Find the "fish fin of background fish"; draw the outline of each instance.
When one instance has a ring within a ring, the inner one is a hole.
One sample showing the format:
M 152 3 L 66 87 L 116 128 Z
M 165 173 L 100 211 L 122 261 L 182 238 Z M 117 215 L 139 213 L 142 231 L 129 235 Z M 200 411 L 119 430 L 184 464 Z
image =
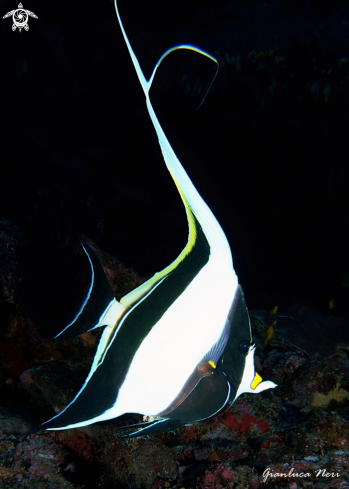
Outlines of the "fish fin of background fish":
M 113 327 L 117 319 L 120 315 L 124 311 L 125 307 L 115 300 L 113 293 L 100 263 L 90 246 L 85 243 L 82 247 L 88 258 L 91 270 L 91 277 L 90 286 L 86 297 L 83 303 L 75 317 L 55 338 L 63 340 L 79 335 L 98 327 L 107 325 Z
M 174 420 L 164 418 L 166 419 L 161 419 L 144 423 L 135 424 L 133 425 L 125 426 L 118 429 L 141 428 L 137 431 L 133 432 L 129 434 L 120 436 L 120 438 L 133 438 L 146 435 L 162 433 L 168 431 L 173 430 L 179 427 L 183 424 L 181 420 Z

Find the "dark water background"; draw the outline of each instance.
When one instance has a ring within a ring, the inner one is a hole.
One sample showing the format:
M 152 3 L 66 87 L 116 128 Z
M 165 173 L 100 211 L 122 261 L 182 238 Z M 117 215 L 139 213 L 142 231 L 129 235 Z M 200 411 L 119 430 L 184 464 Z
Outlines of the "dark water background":
M 279 305 L 280 311 L 301 302 L 320 311 L 349 318 L 349 212 L 348 197 L 349 175 L 349 9 L 346 2 L 277 1 L 154 1 L 144 2 L 120 2 L 120 12 L 131 43 L 147 77 L 161 54 L 174 44 L 191 43 L 218 57 L 221 69 L 203 105 L 197 110 L 215 71 L 213 64 L 193 52 L 178 52 L 167 58 L 159 72 L 151 95 L 161 123 L 185 169 L 223 227 L 231 245 L 235 267 L 251 310 Z M 79 248 L 80 235 L 87 236 L 146 278 L 175 260 L 187 241 L 187 226 L 183 205 L 165 167 L 140 86 L 118 25 L 112 1 L 100 2 L 26 2 L 23 7 L 36 13 L 39 19 L 29 18 L 29 32 L 11 32 L 12 18 L 0 21 L 0 217 L 20 227 L 24 242 L 17 255 L 22 284 L 16 300 L 49 336 L 74 316 L 88 282 L 87 260 Z M 15 0 L 0 1 L 1 16 L 16 7 Z M 335 299 L 336 309 L 329 311 L 328 300 Z

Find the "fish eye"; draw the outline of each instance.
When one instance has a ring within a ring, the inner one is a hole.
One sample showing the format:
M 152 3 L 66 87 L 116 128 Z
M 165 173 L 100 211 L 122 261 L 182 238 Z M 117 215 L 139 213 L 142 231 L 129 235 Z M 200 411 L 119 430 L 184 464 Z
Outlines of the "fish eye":
M 245 340 L 241 341 L 238 347 L 239 351 L 244 354 L 246 354 L 249 350 L 250 346 L 250 342 L 248 340 Z

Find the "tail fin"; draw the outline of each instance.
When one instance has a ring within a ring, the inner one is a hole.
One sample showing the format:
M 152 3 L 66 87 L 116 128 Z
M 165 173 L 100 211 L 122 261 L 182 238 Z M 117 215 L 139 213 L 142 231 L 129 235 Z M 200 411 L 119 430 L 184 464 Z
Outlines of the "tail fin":
M 115 300 L 112 291 L 99 261 L 90 246 L 81 244 L 88 258 L 91 269 L 91 283 L 86 297 L 80 309 L 72 322 L 67 325 L 55 338 L 62 340 L 77 336 L 85 332 L 104 325 L 114 326 L 116 320 L 119 315 L 119 309 L 124 307 Z

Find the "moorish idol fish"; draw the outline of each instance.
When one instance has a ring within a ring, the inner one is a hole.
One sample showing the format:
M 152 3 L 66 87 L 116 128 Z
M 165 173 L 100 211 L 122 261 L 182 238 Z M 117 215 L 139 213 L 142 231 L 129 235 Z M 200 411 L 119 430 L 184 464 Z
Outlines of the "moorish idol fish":
M 169 49 L 159 60 L 149 80 L 145 78 L 127 37 L 115 2 L 116 11 L 121 29 L 145 95 L 147 108 L 157 134 L 165 162 L 184 204 L 189 228 L 188 242 L 176 260 L 163 270 L 121 299 L 116 301 L 97 258 L 88 246 L 83 247 L 89 261 L 92 277 L 88 294 L 77 316 L 57 337 L 63 340 L 100 327 L 104 328 L 90 372 L 84 384 L 72 402 L 62 412 L 44 424 L 49 430 L 74 428 L 117 417 L 125 413 L 137 413 L 152 417 L 151 421 L 129 426 L 141 428 L 128 436 L 159 433 L 215 416 L 229 408 L 241 393 L 257 393 L 276 386 L 273 382 L 263 381 L 254 368 L 254 346 L 252 342 L 251 326 L 243 292 L 233 267 L 230 247 L 223 231 L 213 214 L 197 191 L 175 154 L 160 125 L 151 103 L 149 93 L 157 68 L 167 55 L 177 49 L 191 49 L 218 63 L 211 55 L 193 46 L 183 45 Z

